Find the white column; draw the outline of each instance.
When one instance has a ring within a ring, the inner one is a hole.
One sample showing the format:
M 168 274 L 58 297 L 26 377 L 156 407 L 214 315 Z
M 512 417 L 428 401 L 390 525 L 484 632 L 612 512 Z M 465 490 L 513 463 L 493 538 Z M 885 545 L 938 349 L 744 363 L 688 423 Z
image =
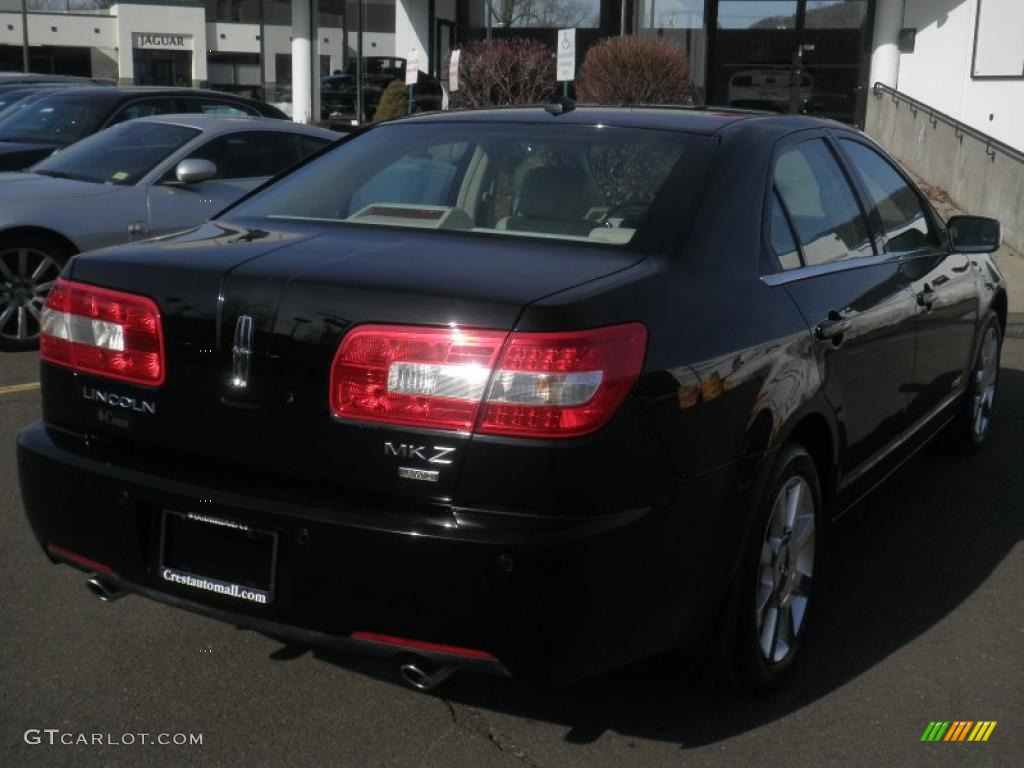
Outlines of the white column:
M 880 82 L 894 89 L 898 87 L 900 56 L 898 45 L 899 33 L 903 25 L 905 0 L 877 0 L 872 43 L 872 52 L 870 72 L 870 85 Z
M 426 0 L 396 0 L 395 5 L 396 24 L 395 29 L 395 56 L 404 58 L 411 49 L 419 51 L 420 71 L 430 72 L 430 62 L 433 52 L 428 50 L 429 32 L 429 6 Z
M 291 0 L 292 16 L 292 82 L 291 86 L 292 94 L 293 121 L 300 123 L 309 123 L 312 119 L 312 88 L 310 24 L 312 0 Z

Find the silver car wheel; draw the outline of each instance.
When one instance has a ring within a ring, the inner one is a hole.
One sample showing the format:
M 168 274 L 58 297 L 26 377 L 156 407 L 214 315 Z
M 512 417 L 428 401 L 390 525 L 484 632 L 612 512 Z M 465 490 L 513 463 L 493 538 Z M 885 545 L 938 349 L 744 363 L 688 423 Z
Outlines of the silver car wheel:
M 999 345 L 998 334 L 995 326 L 989 326 L 983 340 L 977 364 L 974 373 L 974 388 L 972 410 L 972 426 L 975 437 L 979 442 L 986 437 L 990 426 L 995 395 L 999 361 Z
M 783 486 L 773 503 L 761 551 L 755 606 L 758 641 L 764 660 L 770 663 L 780 663 L 790 655 L 804 626 L 814 571 L 815 545 L 815 504 L 813 492 L 807 480 L 798 475 L 790 478 Z
M 37 338 L 39 333 L 41 313 L 50 290 L 61 271 L 61 266 L 55 259 L 42 251 L 29 247 L 18 247 L 0 251 L 0 338 L 24 342 Z

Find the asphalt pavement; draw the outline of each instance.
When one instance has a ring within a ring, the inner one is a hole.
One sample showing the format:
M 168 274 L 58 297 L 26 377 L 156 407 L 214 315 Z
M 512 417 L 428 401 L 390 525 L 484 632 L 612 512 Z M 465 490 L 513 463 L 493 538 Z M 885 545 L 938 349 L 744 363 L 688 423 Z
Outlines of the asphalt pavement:
M 15 436 L 40 414 L 35 355 L 0 353 L 0 762 L 5 766 L 467 766 L 647 767 L 662 766 L 1021 766 L 1024 753 L 1024 340 L 1007 340 L 994 433 L 982 454 L 962 459 L 931 447 L 834 527 L 814 638 L 792 685 L 772 697 L 752 701 L 716 695 L 682 673 L 678 658 L 661 657 L 570 688 L 544 689 L 504 680 L 457 675 L 431 696 L 404 688 L 390 664 L 313 652 L 131 596 L 108 606 L 88 596 L 81 573 L 46 562 L 22 514 L 16 475 Z M 986 743 L 920 742 L 929 721 L 997 721 Z M 143 744 L 155 739 L 201 735 L 202 744 Z

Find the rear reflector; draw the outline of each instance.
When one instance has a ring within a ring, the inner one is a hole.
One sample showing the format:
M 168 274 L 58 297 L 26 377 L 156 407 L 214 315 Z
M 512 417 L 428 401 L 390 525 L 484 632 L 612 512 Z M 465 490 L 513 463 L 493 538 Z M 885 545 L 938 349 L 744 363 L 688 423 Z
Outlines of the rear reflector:
M 78 565 L 88 570 L 98 573 L 110 576 L 117 576 L 116 572 L 108 566 L 56 545 L 47 543 L 46 548 L 53 557 Z
M 647 332 L 639 322 L 583 331 L 554 333 L 536 333 L 370 325 L 357 327 L 344 337 L 332 365 L 330 403 L 334 415 L 346 419 L 449 430 L 529 437 L 567 437 L 583 435 L 600 429 L 610 420 L 628 394 L 642 368 Z
M 398 637 L 362 631 L 352 632 L 351 639 L 395 646 L 407 649 L 438 653 L 483 660 L 496 660 L 496 657 L 489 653 L 479 650 Z
M 164 348 L 160 315 L 156 304 L 148 298 L 62 279 L 58 279 L 50 293 L 41 317 L 40 354 L 44 360 L 82 372 L 149 386 L 160 386 L 165 380 Z

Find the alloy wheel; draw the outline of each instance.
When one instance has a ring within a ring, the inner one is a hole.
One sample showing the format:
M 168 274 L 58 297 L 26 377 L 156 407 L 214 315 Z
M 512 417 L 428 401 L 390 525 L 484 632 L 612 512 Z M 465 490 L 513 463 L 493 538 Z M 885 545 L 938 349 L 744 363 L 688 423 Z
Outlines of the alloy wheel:
M 814 570 L 815 546 L 815 504 L 812 489 L 804 477 L 797 475 L 788 479 L 774 499 L 761 551 L 755 607 L 758 643 L 764 660 L 772 664 L 783 662 L 793 651 L 805 623 Z
M 974 388 L 972 408 L 972 426 L 975 436 L 979 441 L 985 438 L 989 430 L 995 395 L 999 361 L 999 344 L 998 333 L 994 325 L 990 325 L 985 334 L 974 374 Z
M 48 294 L 61 270 L 60 264 L 52 257 L 40 250 L 30 247 L 16 247 L 0 251 L 0 337 L 13 341 L 27 342 L 39 337 L 41 314 Z

